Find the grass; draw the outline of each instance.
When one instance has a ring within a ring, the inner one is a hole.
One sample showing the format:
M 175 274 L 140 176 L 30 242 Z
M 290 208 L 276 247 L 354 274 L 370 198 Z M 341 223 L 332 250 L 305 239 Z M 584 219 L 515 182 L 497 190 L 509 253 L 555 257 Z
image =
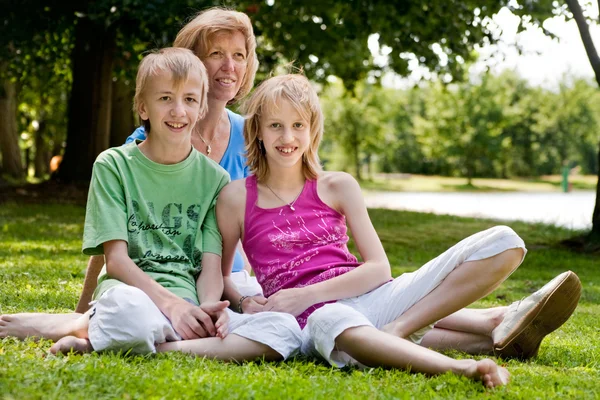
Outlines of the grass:
M 543 342 L 539 357 L 527 362 L 510 361 L 505 363 L 513 375 L 510 386 L 489 392 L 483 389 L 480 384 L 448 374 L 431 378 L 396 370 L 372 369 L 334 369 L 320 362 L 299 357 L 283 363 L 255 362 L 240 364 L 227 364 L 175 354 L 135 357 L 105 354 L 54 356 L 48 354 L 50 342 L 17 341 L 11 338 L 0 340 L 0 399 L 177 399 L 181 398 L 248 399 L 308 399 L 485 398 L 529 399 L 534 398 L 600 398 L 600 356 L 600 257 L 574 253 L 559 246 L 559 241 L 573 235 L 572 231 L 538 224 L 510 223 L 528 244 L 529 252 L 523 265 L 493 294 L 476 303 L 476 307 L 503 305 L 527 295 L 564 270 L 571 269 L 578 273 L 585 287 L 579 307 L 571 319 Z M 86 260 L 80 252 L 84 208 L 61 205 L 24 205 L 2 204 L 0 215 L 0 313 L 32 311 L 68 312 L 74 308 L 81 288 Z M 465 236 L 494 225 L 492 221 L 384 210 L 370 210 L 371 215 L 389 256 L 394 275 L 415 269 Z M 467 357 L 463 353 L 451 352 L 452 357 Z
M 376 174 L 372 179 L 361 182 L 361 187 L 367 190 L 388 191 L 415 191 L 438 192 L 513 192 L 517 191 L 536 192 L 557 192 L 562 191 L 561 184 L 562 176 L 554 175 L 528 179 L 523 178 L 507 179 L 477 178 L 472 180 L 472 184 L 468 186 L 466 178 L 401 174 Z M 591 175 L 575 175 L 568 178 L 573 190 L 595 190 L 598 178 Z

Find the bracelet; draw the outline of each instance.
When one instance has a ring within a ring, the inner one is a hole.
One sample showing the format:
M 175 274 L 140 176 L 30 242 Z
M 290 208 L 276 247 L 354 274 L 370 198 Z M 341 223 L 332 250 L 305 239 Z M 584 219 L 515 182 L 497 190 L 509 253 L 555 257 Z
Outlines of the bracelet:
M 238 313 L 243 314 L 243 310 L 242 307 L 243 301 L 249 297 L 251 296 L 241 296 L 238 302 L 237 308 L 238 312 Z

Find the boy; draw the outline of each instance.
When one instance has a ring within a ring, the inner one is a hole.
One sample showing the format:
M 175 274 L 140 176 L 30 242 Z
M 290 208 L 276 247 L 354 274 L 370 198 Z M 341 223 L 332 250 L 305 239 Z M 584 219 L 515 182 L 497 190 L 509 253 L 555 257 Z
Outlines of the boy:
M 192 148 L 190 138 L 195 123 L 206 113 L 208 80 L 204 65 L 190 50 L 179 48 L 169 48 L 147 55 L 139 66 L 134 106 L 144 123 L 148 137 L 145 141 L 107 150 L 99 155 L 95 163 L 89 191 L 84 232 L 83 251 L 87 255 L 105 254 L 106 264 L 94 296 L 95 302 L 91 310 L 76 319 L 65 319 L 64 323 L 50 328 L 45 336 L 59 340 L 50 348 L 53 353 L 73 351 L 82 352 L 110 350 L 137 353 L 178 350 L 212 358 L 241 360 L 262 357 L 269 359 L 285 358 L 298 349 L 300 344 L 300 328 L 291 315 L 280 313 L 256 316 L 235 314 L 227 310 L 228 302 L 219 301 L 223 288 L 221 269 L 221 237 L 216 225 L 215 204 L 218 193 L 229 180 L 226 172 L 214 162 Z

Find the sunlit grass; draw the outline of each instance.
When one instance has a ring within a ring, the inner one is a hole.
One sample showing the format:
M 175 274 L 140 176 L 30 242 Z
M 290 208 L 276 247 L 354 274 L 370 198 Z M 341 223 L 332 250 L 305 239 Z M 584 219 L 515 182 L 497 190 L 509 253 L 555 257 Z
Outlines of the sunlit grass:
M 334 369 L 324 363 L 299 357 L 284 363 L 260 363 L 228 364 L 174 354 L 133 357 L 105 354 L 54 356 L 48 354 L 50 342 L 22 342 L 11 339 L 0 340 L 0 399 L 184 399 L 345 399 L 349 398 L 382 399 L 480 398 L 541 399 L 599 398 L 600 354 L 600 257 L 578 254 L 560 246 L 560 241 L 573 235 L 572 231 L 539 224 L 510 223 L 528 244 L 529 252 L 523 265 L 495 292 L 476 303 L 476 307 L 504 305 L 528 295 L 566 268 L 576 271 L 585 285 L 579 308 L 567 323 L 544 341 L 538 357 L 528 362 L 511 361 L 504 363 L 513 375 L 509 387 L 488 392 L 478 383 L 449 374 L 431 377 L 396 370 L 372 369 Z M 7 313 L 30 311 L 67 312 L 74 308 L 81 288 L 86 259 L 80 252 L 84 208 L 55 205 L 18 206 L 2 204 L 0 212 L 0 312 Z M 494 225 L 492 221 L 387 210 L 369 210 L 387 252 L 395 275 L 414 270 L 467 235 Z M 464 353 L 450 352 L 453 357 L 466 357 Z

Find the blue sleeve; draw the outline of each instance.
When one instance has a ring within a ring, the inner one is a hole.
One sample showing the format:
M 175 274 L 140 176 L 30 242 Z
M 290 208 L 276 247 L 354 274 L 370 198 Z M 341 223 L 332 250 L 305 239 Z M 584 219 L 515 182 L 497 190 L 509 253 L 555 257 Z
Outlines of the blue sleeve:
M 125 144 L 128 144 L 135 141 L 137 139 L 142 140 L 142 141 L 146 139 L 146 135 L 145 130 L 143 126 L 140 126 L 126 139 Z

